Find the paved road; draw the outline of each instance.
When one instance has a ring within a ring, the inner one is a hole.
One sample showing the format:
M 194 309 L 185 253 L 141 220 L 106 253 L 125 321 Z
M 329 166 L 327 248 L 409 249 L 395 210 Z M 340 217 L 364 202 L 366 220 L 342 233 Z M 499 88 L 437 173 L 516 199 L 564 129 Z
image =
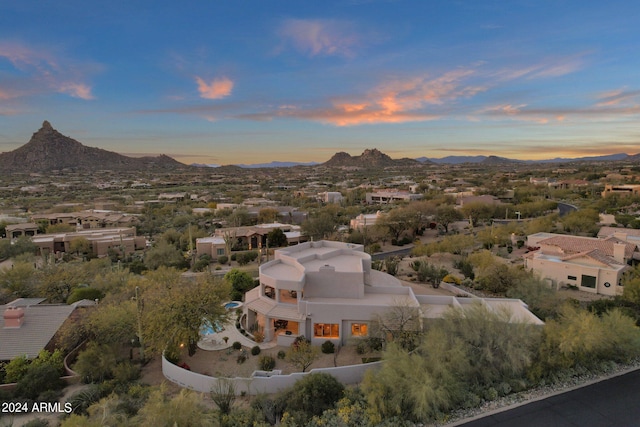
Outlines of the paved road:
M 569 427 L 606 427 L 610 426 L 621 427 L 640 426 L 640 369 L 630 373 L 528 404 L 509 410 L 491 415 L 466 423 L 456 425 L 468 427 L 536 427 L 540 426 Z

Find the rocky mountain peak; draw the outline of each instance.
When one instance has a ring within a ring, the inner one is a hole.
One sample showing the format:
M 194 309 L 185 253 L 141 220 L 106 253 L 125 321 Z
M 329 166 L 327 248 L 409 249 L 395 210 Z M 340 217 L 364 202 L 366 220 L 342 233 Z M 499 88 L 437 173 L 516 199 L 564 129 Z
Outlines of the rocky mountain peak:
M 33 134 L 29 142 L 13 151 L 0 154 L 0 172 L 4 173 L 19 172 L 40 172 L 65 169 L 84 170 L 152 169 L 170 169 L 184 167 L 184 165 L 167 156 L 140 158 L 133 158 L 121 155 L 117 153 L 97 148 L 86 146 L 75 140 L 62 134 L 53 128 L 50 122 L 45 120 L 39 130 Z

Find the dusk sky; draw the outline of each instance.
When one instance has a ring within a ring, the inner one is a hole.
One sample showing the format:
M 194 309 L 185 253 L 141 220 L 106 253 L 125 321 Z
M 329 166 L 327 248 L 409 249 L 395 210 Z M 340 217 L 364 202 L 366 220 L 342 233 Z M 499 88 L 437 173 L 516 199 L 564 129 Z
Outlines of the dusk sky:
M 184 163 L 228 164 L 278 161 L 323 162 L 340 150 L 357 156 L 366 148 L 377 148 L 394 158 L 493 154 L 521 160 L 640 152 L 640 2 L 629 1 L 463 0 L 439 1 L 301 1 L 297 0 L 183 1 L 112 0 L 108 2 L 19 0 L 0 2 L 0 153 L 25 144 L 46 119 L 60 132 L 88 145 L 129 155 L 166 154 Z

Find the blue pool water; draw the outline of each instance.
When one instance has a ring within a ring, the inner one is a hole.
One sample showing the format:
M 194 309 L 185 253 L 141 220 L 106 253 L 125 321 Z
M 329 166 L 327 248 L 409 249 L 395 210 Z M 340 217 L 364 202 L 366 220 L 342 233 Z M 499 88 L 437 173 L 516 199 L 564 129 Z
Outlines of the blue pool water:
M 211 335 L 220 332 L 224 330 L 223 326 L 217 323 L 213 324 L 213 325 L 208 321 L 205 320 L 202 325 L 200 331 L 202 336 L 203 335 Z
M 230 309 L 238 307 L 240 304 L 237 302 L 228 302 L 230 303 L 226 303 L 225 306 L 226 309 Z

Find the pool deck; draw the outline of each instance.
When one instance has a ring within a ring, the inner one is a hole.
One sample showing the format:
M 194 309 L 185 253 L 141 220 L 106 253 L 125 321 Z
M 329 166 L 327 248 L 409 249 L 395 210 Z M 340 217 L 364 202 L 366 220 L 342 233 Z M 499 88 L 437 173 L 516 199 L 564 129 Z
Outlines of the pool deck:
M 232 346 L 233 342 L 237 341 L 241 343 L 243 346 L 251 348 L 257 345 L 262 349 L 269 349 L 277 346 L 276 341 L 257 343 L 242 334 L 235 326 L 235 322 L 228 322 L 223 325 L 223 331 L 205 335 L 197 344 L 200 349 L 208 351 L 224 350 Z M 227 343 L 224 341 L 223 337 L 228 337 Z

